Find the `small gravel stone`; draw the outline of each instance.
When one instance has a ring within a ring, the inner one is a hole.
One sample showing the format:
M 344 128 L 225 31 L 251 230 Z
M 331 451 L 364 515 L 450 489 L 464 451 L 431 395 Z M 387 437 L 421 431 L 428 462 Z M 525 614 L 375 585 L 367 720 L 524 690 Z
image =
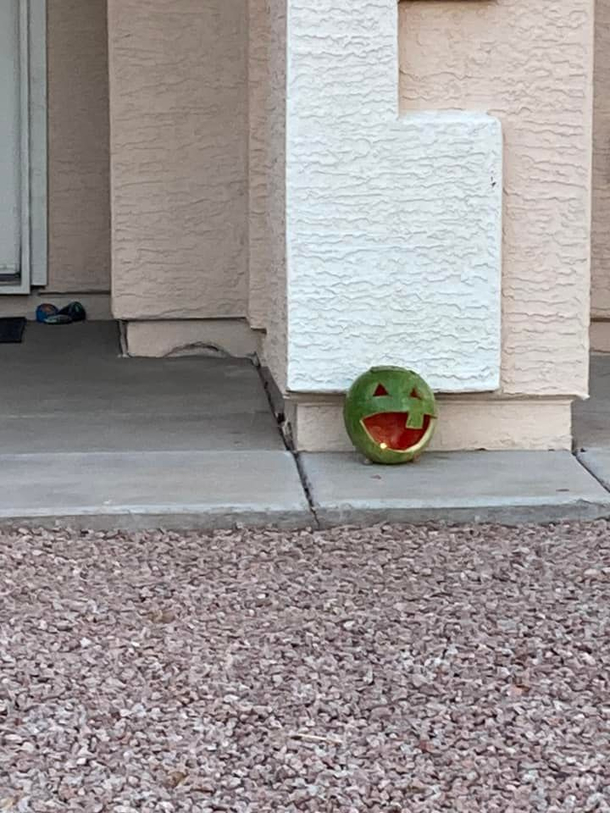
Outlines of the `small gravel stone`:
M 610 811 L 610 534 L 607 522 L 510 529 L 493 526 L 344 528 L 321 532 L 238 531 L 209 534 L 0 531 L 0 811 L 83 811 L 87 813 L 298 813 L 434 813 Z

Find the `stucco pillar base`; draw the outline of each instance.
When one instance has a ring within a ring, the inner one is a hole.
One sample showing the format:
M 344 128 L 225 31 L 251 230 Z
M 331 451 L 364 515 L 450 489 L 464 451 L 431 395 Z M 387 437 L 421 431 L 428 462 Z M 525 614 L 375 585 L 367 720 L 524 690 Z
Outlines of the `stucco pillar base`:
M 610 352 L 610 321 L 604 320 L 592 321 L 590 328 L 590 347 L 593 352 Z
M 194 355 L 207 353 L 243 357 L 253 355 L 259 351 L 259 334 L 250 327 L 245 319 L 195 319 L 189 320 L 128 321 L 123 323 L 123 339 L 124 349 L 127 355 L 139 357 L 166 357 L 174 355 Z
M 438 399 L 439 421 L 432 448 L 439 451 L 476 450 L 480 449 L 497 450 L 529 449 L 534 450 L 570 450 L 572 441 L 571 428 L 571 399 L 507 398 L 476 396 L 451 396 Z M 345 451 L 353 449 L 343 427 L 342 397 L 324 398 L 297 396 L 288 399 L 285 404 L 287 428 L 296 449 L 300 451 Z

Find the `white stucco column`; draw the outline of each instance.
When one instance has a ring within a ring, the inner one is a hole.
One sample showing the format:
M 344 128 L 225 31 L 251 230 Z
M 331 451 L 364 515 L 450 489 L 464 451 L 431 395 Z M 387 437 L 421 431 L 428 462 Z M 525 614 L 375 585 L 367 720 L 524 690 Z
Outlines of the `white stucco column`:
M 287 0 L 287 18 L 284 22 L 280 3 L 275 4 L 275 40 L 285 35 L 286 71 L 273 72 L 285 85 L 285 185 L 279 194 L 285 194 L 286 297 L 285 360 L 284 384 L 289 392 L 343 392 L 358 374 L 374 364 L 399 364 L 419 370 L 438 391 L 494 391 L 500 383 L 500 334 L 502 141 L 499 121 L 479 112 L 416 113 L 401 117 L 398 110 L 397 0 L 360 0 L 348 4 L 329 0 Z
M 439 394 L 441 417 L 436 448 L 570 448 L 570 401 L 586 392 L 587 351 L 585 302 L 588 288 L 588 169 L 590 158 L 591 0 L 570 0 L 551 14 L 524 1 L 397 4 L 395 0 L 315 0 L 267 0 L 269 94 L 260 128 L 266 134 L 266 177 L 254 199 L 258 205 L 266 195 L 268 263 L 254 263 L 256 285 L 249 290 L 267 331 L 266 361 L 288 400 L 287 411 L 299 449 L 349 449 L 341 421 L 341 396 L 353 378 L 372 364 L 394 363 L 417 369 Z M 555 153 L 563 155 L 569 183 L 559 194 L 557 182 L 533 170 L 553 165 Z M 545 43 L 544 64 L 561 66 L 561 79 L 536 82 L 542 37 Z M 559 293 L 572 292 L 564 320 L 551 316 Z M 547 103 L 569 79 L 571 106 Z M 539 257 L 529 238 L 536 231 L 545 245 L 544 257 Z M 399 47 L 403 72 L 409 69 L 409 88 L 399 83 Z M 443 90 L 443 64 L 451 66 L 451 83 Z M 570 30 L 569 56 L 560 35 Z M 510 126 L 510 141 L 503 142 L 504 123 Z M 424 69 L 409 61 L 414 50 Z M 439 91 L 427 75 L 429 62 Z M 502 234 L 503 211 L 511 214 Z M 531 171 L 513 171 L 526 164 Z

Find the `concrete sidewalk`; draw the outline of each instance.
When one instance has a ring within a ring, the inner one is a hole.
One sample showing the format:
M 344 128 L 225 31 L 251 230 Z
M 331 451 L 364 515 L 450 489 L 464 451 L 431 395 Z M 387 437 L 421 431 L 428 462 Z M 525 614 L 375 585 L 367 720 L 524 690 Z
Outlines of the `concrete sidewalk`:
M 576 454 L 581 463 L 605 488 L 610 490 L 610 353 L 596 353 L 591 356 L 590 375 L 590 384 L 591 394 L 589 400 L 576 403 L 574 409 L 574 430 Z
M 301 467 L 318 521 L 323 527 L 346 523 L 371 524 L 382 522 L 495 522 L 505 524 L 544 523 L 566 519 L 581 520 L 610 516 L 610 495 L 569 452 L 455 452 L 426 454 L 415 464 L 398 467 L 365 465 L 357 454 L 304 454 L 301 458 Z
M 326 526 L 344 522 L 368 523 L 387 521 L 419 523 L 429 521 L 459 522 L 542 523 L 564 520 L 584 520 L 610 516 L 610 354 L 594 355 L 591 360 L 591 399 L 574 404 L 574 429 L 577 455 L 566 452 L 459 452 L 448 454 L 431 453 L 424 455 L 416 465 L 396 468 L 364 465 L 356 454 L 303 454 L 299 465 L 318 521 Z
M 105 452 L 40 454 L 26 455 L 0 455 L 0 524 L 63 525 L 101 530 L 112 529 L 131 530 L 159 528 L 172 529 L 216 529 L 242 524 L 256 527 L 271 525 L 286 528 L 306 527 L 314 522 L 292 455 L 287 451 L 257 450 L 253 451 Z
M 487 452 L 430 454 L 416 464 L 397 468 L 366 465 L 356 454 L 302 454 L 300 462 L 306 488 L 302 485 L 292 454 L 278 450 L 225 451 L 88 452 L 0 455 L 0 524 L 66 525 L 98 529 L 213 529 L 238 525 L 257 526 L 274 525 L 285 528 L 347 524 L 450 522 L 544 523 L 553 521 L 594 519 L 610 515 L 610 494 L 567 452 Z
M 107 322 L 60 327 L 29 325 L 22 345 L 0 345 L 0 524 L 64 524 L 102 529 L 169 528 L 216 528 L 236 525 L 299 527 L 316 524 L 395 522 L 542 522 L 610 516 L 610 495 L 599 481 L 610 487 L 610 451 L 602 448 L 583 453 L 583 465 L 568 452 L 481 452 L 425 455 L 417 464 L 403 467 L 369 466 L 355 454 L 302 454 L 297 461 L 285 447 L 256 368 L 249 360 L 225 358 L 121 359 L 116 326 Z M 598 438 L 606 424 L 598 415 Z M 594 403 L 586 406 L 593 415 L 598 408 Z
M 117 326 L 113 323 L 91 323 L 66 326 L 28 325 L 22 345 L 0 345 L 0 523 L 63 524 L 93 528 L 217 527 L 235 524 L 301 526 L 313 521 L 294 458 L 286 449 L 255 366 L 248 359 L 214 358 L 123 359 L 120 354 Z

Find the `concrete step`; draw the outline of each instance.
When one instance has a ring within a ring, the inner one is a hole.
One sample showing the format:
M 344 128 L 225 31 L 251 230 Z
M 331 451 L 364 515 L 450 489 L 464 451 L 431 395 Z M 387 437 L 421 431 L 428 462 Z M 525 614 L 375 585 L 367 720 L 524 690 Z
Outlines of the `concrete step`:
M 301 454 L 300 465 L 311 495 L 315 512 L 321 524 L 327 526 L 346 523 L 369 524 L 380 522 L 497 522 L 506 524 L 541 523 L 563 520 L 584 520 L 610 516 L 610 495 L 570 452 L 495 452 L 426 453 L 416 464 L 397 467 L 366 465 L 358 455 L 346 453 Z M 610 481 L 610 459 L 607 473 Z
M 605 488 L 610 490 L 610 447 L 606 446 L 600 447 L 593 447 L 584 452 L 579 452 L 577 456 L 582 464 Z
M 169 529 L 211 529 L 242 524 L 253 526 L 303 527 L 312 524 L 313 520 L 293 456 L 285 451 L 245 451 L 241 452 L 196 451 L 192 452 L 65 453 L 51 454 L 0 454 L 0 524 L 67 525 L 97 529 L 146 529 L 162 527 Z

